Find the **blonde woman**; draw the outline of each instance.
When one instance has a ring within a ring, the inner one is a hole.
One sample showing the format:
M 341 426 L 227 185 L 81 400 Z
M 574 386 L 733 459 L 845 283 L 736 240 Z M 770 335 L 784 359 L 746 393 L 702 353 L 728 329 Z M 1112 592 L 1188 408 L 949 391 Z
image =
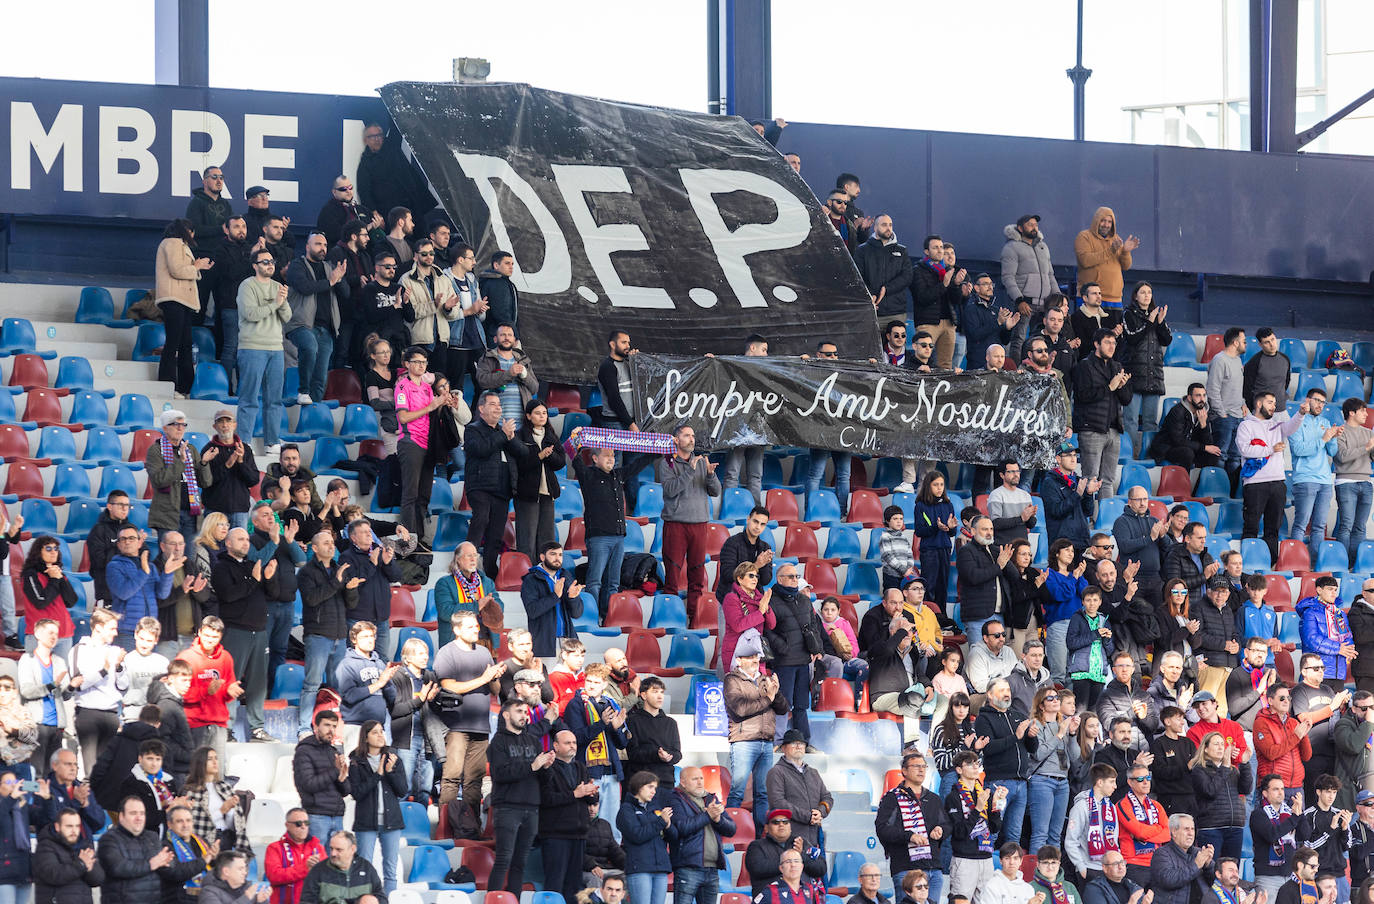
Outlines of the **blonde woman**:
M 1199 845 L 1211 844 L 1219 857 L 1240 858 L 1244 831 L 1248 815 L 1242 795 L 1249 795 L 1253 781 L 1249 768 L 1239 769 L 1231 765 L 1230 741 L 1218 731 L 1204 734 L 1197 753 L 1189 764 L 1198 806 L 1196 816 Z

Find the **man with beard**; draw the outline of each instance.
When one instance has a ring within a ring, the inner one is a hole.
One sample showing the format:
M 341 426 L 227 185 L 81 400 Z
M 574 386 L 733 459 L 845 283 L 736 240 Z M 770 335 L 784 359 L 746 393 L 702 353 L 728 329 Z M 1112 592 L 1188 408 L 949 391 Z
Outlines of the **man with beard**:
M 1276 419 L 1277 401 L 1274 392 L 1262 391 L 1254 396 L 1252 411 L 1241 423 L 1236 432 L 1235 443 L 1242 460 L 1243 508 L 1243 540 L 1260 536 L 1260 521 L 1264 523 L 1263 537 L 1269 549 L 1271 561 L 1278 561 L 1278 536 L 1287 494 L 1284 452 L 1288 438 L 1302 426 L 1306 412 L 1306 402 L 1293 418 Z
M 374 278 L 361 287 L 357 307 L 363 322 L 363 329 L 368 332 L 374 332 L 389 343 L 394 351 L 402 351 L 411 345 L 410 323 L 414 321 L 415 315 L 408 293 L 401 285 L 397 277 L 397 260 L 393 251 L 388 248 L 379 253 L 374 260 Z
M 630 410 L 633 400 L 633 386 L 630 373 L 629 358 L 639 352 L 632 346 L 629 332 L 619 328 L 611 330 L 608 336 L 608 354 L 598 366 L 597 382 L 603 396 L 599 425 L 637 432 L 639 428 Z M 637 505 L 639 482 L 635 478 L 639 471 L 652 464 L 656 455 L 615 452 L 614 457 L 617 473 L 622 486 L 628 511 L 634 511 Z
M 1094 764 L 1107 764 L 1115 770 L 1117 775 L 1128 774 L 1132 768 L 1141 767 L 1148 769 L 1153 762 L 1154 756 L 1142 742 L 1138 747 L 1132 741 L 1133 730 L 1131 717 L 1119 716 L 1110 721 L 1109 736 L 1109 743 L 1097 750 L 1093 759 Z M 1119 803 L 1125 796 L 1128 790 L 1125 782 L 1118 782 L 1110 794 L 1113 804 Z
M 487 303 L 489 307 L 484 323 L 487 347 L 495 346 L 497 328 L 503 324 L 510 324 L 518 337 L 519 293 L 511 278 L 514 271 L 515 259 L 509 252 L 497 251 L 492 255 L 489 268 L 479 275 L 479 294 Z
M 514 327 L 510 324 L 501 324 L 495 331 L 495 343 L 477 363 L 476 378 L 480 391 L 499 394 L 502 416 L 519 424 L 524 420 L 524 407 L 538 390 L 539 382 L 532 368 L 532 359 L 517 343 Z
M 1022 372 L 1044 375 L 1058 375 L 1058 371 L 1053 368 L 1053 354 L 1043 336 L 1035 336 L 1021 346 L 1026 352 L 1026 356 L 1018 368 Z
M 1149 493 L 1146 487 L 1134 486 L 1128 490 L 1126 510 L 1113 522 L 1112 533 L 1121 560 L 1136 563 L 1135 579 L 1140 585 L 1142 597 L 1152 605 L 1158 605 L 1162 588 L 1161 568 L 1163 552 L 1162 539 L 1167 529 L 1167 521 L 1153 517 L 1149 511 Z
M 1136 576 L 1139 566 L 1137 562 L 1131 561 L 1124 567 L 1119 583 L 1116 563 L 1107 558 L 1098 561 L 1094 572 L 1097 586 L 1102 590 L 1102 609 L 1107 613 L 1115 647 L 1131 653 L 1139 674 L 1148 673 L 1149 664 L 1146 647 L 1158 637 L 1157 621 L 1152 604 L 1142 596 Z
M 324 398 L 326 379 L 335 339 L 341 322 L 337 296 L 348 297 L 347 284 L 342 281 L 347 265 L 343 260 L 331 266 L 326 261 L 329 246 L 323 233 L 314 232 L 307 241 L 305 255 L 292 261 L 287 269 L 288 301 L 291 315 L 284 328 L 285 336 L 296 348 L 300 375 L 299 405 L 308 405 Z
M 1073 425 L 1079 436 L 1079 444 L 1082 451 L 1082 473 L 1085 479 L 1100 478 L 1104 496 L 1111 496 L 1116 483 L 1122 426 L 1122 411 L 1131 401 L 1133 393 L 1129 383 L 1131 377 L 1114 358 L 1117 345 L 1116 335 L 1106 330 L 1099 330 L 1093 337 L 1094 353 L 1079 363 L 1073 371 L 1074 402 L 1073 409 Z M 1051 312 L 1047 317 L 1047 326 L 1060 318 L 1059 312 Z M 1070 363 L 1072 355 L 1063 355 Z
M 1231 670 L 1224 685 L 1224 692 L 1230 717 L 1239 723 L 1244 730 L 1252 731 L 1256 716 L 1264 709 L 1266 692 L 1270 686 L 1279 680 L 1275 669 L 1264 667 L 1270 653 L 1266 638 L 1252 637 L 1247 640 L 1240 667 Z
M 1124 240 L 1117 234 L 1114 211 L 1103 205 L 1095 210 L 1090 226 L 1076 236 L 1074 246 L 1080 283 L 1094 282 L 1100 285 L 1103 307 L 1120 311 L 1125 272 L 1132 267 L 1132 252 L 1141 245 L 1139 238 L 1131 234 Z
M 883 344 L 882 350 L 888 364 L 895 367 L 906 367 L 910 354 L 907 348 L 907 328 L 905 322 L 901 320 L 891 320 L 884 325 L 882 334 Z
M 1021 320 L 1020 313 L 1002 306 L 995 299 L 995 282 L 988 273 L 978 273 L 973 280 L 973 293 L 963 305 L 961 321 L 962 330 L 967 339 L 967 360 L 970 370 L 986 359 L 987 351 L 992 344 L 1005 344 L 1011 340 L 1013 330 Z
M 260 238 L 253 246 L 248 243 L 246 219 L 242 216 L 234 214 L 221 226 L 224 238 L 214 258 L 214 264 L 207 277 L 212 283 L 212 291 L 215 301 L 217 324 L 216 337 L 219 341 L 220 361 L 229 379 L 230 393 L 233 393 L 237 361 L 239 321 L 236 301 L 239 285 L 254 274 L 253 258 L 264 246 Z
M 285 444 L 278 453 L 278 461 L 269 464 L 265 473 L 263 494 L 266 495 L 266 484 L 271 483 L 278 485 L 283 492 L 282 505 L 273 507 L 279 510 L 290 506 L 289 492 L 292 484 L 296 482 L 305 482 L 309 484 L 311 492 L 310 506 L 312 511 L 320 511 L 324 506 L 314 485 L 316 475 L 308 468 L 301 464 L 300 448 L 295 444 Z
M 986 516 L 978 516 L 972 524 L 973 541 L 960 546 L 956 554 L 956 569 L 962 605 L 963 624 L 969 636 L 980 636 L 983 622 L 993 618 L 1003 620 L 1010 611 L 1011 601 L 1010 589 L 1003 570 L 1011 559 L 1013 549 L 1009 543 L 994 548 L 994 527 L 992 519 Z
M 1039 231 L 1039 215 L 1027 214 L 1020 217 L 1015 224 L 1004 227 L 1004 235 L 1007 240 L 1000 254 L 1000 261 L 1003 287 L 1022 319 L 1016 327 L 1011 346 L 1012 358 L 1019 358 L 1031 328 L 1038 325 L 1039 315 L 1043 314 L 1048 296 L 1058 291 L 1050 258 L 1050 252 Z
M 206 452 L 212 447 L 218 448 L 218 454 L 208 460 L 212 481 L 203 493 L 203 502 L 207 510 L 225 513 L 234 527 L 247 527 L 248 513 L 251 502 L 251 488 L 257 483 L 259 474 L 251 447 L 236 435 L 236 418 L 233 411 L 226 408 L 216 412 L 214 422 L 215 434 L 202 450 L 202 461 Z
M 924 256 L 914 267 L 912 281 L 912 294 L 914 301 L 913 319 L 917 328 L 929 333 L 935 342 L 936 360 L 939 367 L 946 370 L 952 367 L 955 336 L 954 323 L 956 316 L 955 312 L 962 304 L 962 285 L 966 278 L 966 271 L 950 269 L 945 266 L 943 240 L 938 234 L 925 237 Z
M 1305 763 L 1304 789 L 1306 800 L 1316 800 L 1314 785 L 1315 779 L 1325 773 L 1334 773 L 1336 750 L 1332 732 L 1342 708 L 1351 700 L 1351 691 L 1343 690 L 1333 695 L 1332 689 L 1323 682 L 1324 667 L 1321 656 L 1306 652 L 1300 659 L 1300 682 L 1292 690 L 1292 713 L 1311 726 L 1309 737 L 1313 756 Z
M 333 181 L 330 199 L 326 202 L 317 215 L 316 221 L 317 227 L 325 236 L 330 247 L 338 243 L 343 233 L 343 226 L 354 219 L 368 225 L 370 229 L 378 229 L 384 224 L 381 215 L 375 211 L 371 212 L 356 202 L 353 182 L 344 175 L 339 175 Z
M 1010 684 L 1004 679 L 996 679 L 988 685 L 987 704 L 979 712 L 974 725 L 974 732 L 985 745 L 982 749 L 984 768 L 988 789 L 998 788 L 1005 797 L 1005 806 L 1002 810 L 1001 838 L 1004 843 L 1020 837 L 1027 805 L 1027 780 L 1032 759 L 1038 748 L 1039 724 L 1013 708 Z
M 851 256 L 854 255 L 860 243 L 859 229 L 856 223 L 851 222 L 848 216 L 849 197 L 842 189 L 834 189 L 829 194 L 825 202 L 825 207 L 830 225 Z
M 274 265 L 271 277 L 285 286 L 287 268 L 295 254 L 294 238 L 286 231 L 289 218 L 273 213 L 264 220 L 261 237 L 265 250 L 271 254 Z
M 875 218 L 873 234 L 855 251 L 855 262 L 868 289 L 879 317 L 905 317 L 910 301 L 910 288 L 913 276 L 912 261 L 905 246 L 896 241 L 892 218 L 885 213 Z
M 1205 387 L 1200 383 L 1191 383 L 1188 388 L 1186 397 L 1171 408 L 1161 421 L 1159 431 L 1148 450 L 1150 457 L 1186 468 L 1214 466 L 1219 463 L 1221 451 L 1214 441 L 1212 430 L 1208 422 L 1209 410 Z

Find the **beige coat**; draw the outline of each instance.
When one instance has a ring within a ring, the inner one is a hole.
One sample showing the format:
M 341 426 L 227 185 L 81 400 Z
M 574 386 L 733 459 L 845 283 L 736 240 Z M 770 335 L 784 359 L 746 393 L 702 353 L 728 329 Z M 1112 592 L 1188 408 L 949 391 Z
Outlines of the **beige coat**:
M 456 304 L 448 311 L 442 307 L 457 296 L 454 284 L 448 275 L 436 268 L 432 271 L 434 276 L 434 291 L 432 295 L 424 282 L 416 276 L 413 269 L 402 277 L 402 286 L 408 291 L 415 318 L 410 328 L 411 340 L 416 345 L 427 345 L 440 341 L 447 342 L 450 334 L 449 324 L 462 316 L 462 305 Z
M 162 240 L 157 250 L 155 272 L 155 300 L 159 303 L 167 301 L 175 301 L 195 311 L 201 310 L 197 286 L 201 273 L 195 266 L 194 257 L 190 248 L 182 239 L 169 237 Z

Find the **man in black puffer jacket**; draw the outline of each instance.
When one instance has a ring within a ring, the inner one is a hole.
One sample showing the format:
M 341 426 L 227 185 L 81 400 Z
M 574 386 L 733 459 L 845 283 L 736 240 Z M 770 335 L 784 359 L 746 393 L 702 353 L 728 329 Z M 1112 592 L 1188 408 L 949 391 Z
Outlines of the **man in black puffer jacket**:
M 854 255 L 855 263 L 875 304 L 878 318 L 906 318 L 911 297 L 910 288 L 913 277 L 913 264 L 907 248 L 896 240 L 891 218 L 885 214 L 875 218 L 873 235 L 857 248 Z
M 1206 581 L 1218 573 L 1220 567 L 1206 548 L 1206 526 L 1198 522 L 1189 522 L 1183 530 L 1183 542 L 1171 546 L 1165 555 L 1160 575 L 1165 584 L 1176 578 L 1184 581 L 1189 591 L 1190 613 L 1203 604 L 1204 586 Z
M 279 666 L 284 663 L 294 621 L 294 602 L 298 588 L 297 568 L 305 563 L 306 557 L 296 535 L 301 522 L 293 519 L 287 521 L 284 528 L 278 521 L 270 502 L 258 502 L 252 513 L 253 532 L 249 535 L 253 549 L 248 558 L 262 562 L 265 570 L 269 561 L 275 560 L 277 565 L 274 573 L 262 582 L 268 613 L 267 637 L 269 650 L 267 668 L 269 684 L 273 681 Z M 301 541 L 310 541 L 310 537 L 301 537 Z
M 513 419 L 502 420 L 501 398 L 497 392 L 483 392 L 476 404 L 478 417 L 465 427 L 463 447 L 465 455 L 465 489 L 472 511 L 468 537 L 483 552 L 483 572 L 493 577 L 498 574 L 499 555 L 511 500 L 514 495 L 517 478 L 517 459 L 524 453 L 524 445 L 515 439 L 516 425 Z
M 1131 377 L 1114 358 L 1117 341 L 1115 332 L 1099 328 L 1093 336 L 1094 352 L 1078 363 L 1071 373 L 1074 395 L 1072 423 L 1079 436 L 1083 478 L 1102 477 L 1103 493 L 1110 496 L 1116 485 L 1122 425 L 1122 411 L 1132 400 Z
M 336 735 L 341 728 L 338 713 L 332 710 L 322 710 L 315 716 L 313 733 L 297 742 L 293 759 L 293 780 L 300 797 L 302 807 L 309 814 L 311 835 L 317 838 L 329 838 L 335 832 L 343 829 L 344 798 L 350 791 L 348 781 L 348 762 L 340 746 L 336 746 Z
M 170 848 L 164 848 L 156 831 L 145 830 L 146 810 L 143 801 L 135 797 L 126 800 L 118 814 L 118 823 L 102 836 L 98 845 L 98 862 L 108 878 L 102 886 L 101 904 L 143 904 L 162 900 L 161 881 L 157 871 L 175 864 L 176 858 Z
M 779 678 L 781 693 L 792 703 L 790 727 L 801 732 L 809 744 L 810 733 L 807 713 L 810 707 L 811 663 L 815 655 L 823 652 L 818 641 L 823 635 L 808 592 L 799 591 L 799 565 L 784 562 L 777 570 L 776 581 L 772 594 L 772 609 L 776 616 L 776 627 L 766 632 L 776 656 L 771 665 Z M 786 726 L 778 719 L 775 729 L 775 742 L 781 738 Z
M 377 630 L 376 649 L 386 656 L 390 652 L 389 633 L 391 613 L 391 584 L 400 582 L 402 577 L 400 566 L 395 560 L 395 550 L 392 546 L 379 544 L 368 521 L 360 518 L 347 526 L 348 541 L 340 555 L 340 563 L 350 566 L 344 577 L 348 583 L 360 578 L 360 583 L 355 585 L 357 594 L 355 604 L 348 608 L 347 619 L 350 628 L 359 621 L 371 621 Z
M 85 837 L 80 816 L 67 811 L 54 823 L 41 828 L 37 833 L 37 847 L 32 859 L 34 883 L 34 900 L 43 904 L 92 904 L 91 889 L 103 885 L 106 880 L 105 873 L 96 856 L 91 840 Z
M 333 534 L 321 530 L 311 542 L 314 557 L 296 574 L 302 605 L 302 639 L 305 649 L 305 670 L 298 724 L 298 736 L 304 736 L 310 729 L 310 720 L 316 698 L 327 674 L 332 679 L 338 664 L 346 654 L 350 612 L 356 609 L 362 576 L 350 574 L 350 570 L 333 564 L 335 547 Z
M 1002 812 L 1003 822 L 1000 837 L 1003 843 L 1019 839 L 1027 806 L 1027 782 L 1030 772 L 1030 764 L 1039 744 L 1033 724 L 1024 714 L 1012 708 L 1012 698 L 1009 682 L 999 678 L 989 683 L 987 694 L 987 705 L 981 709 L 975 721 L 974 732 L 980 740 L 988 739 L 982 751 L 987 786 L 991 791 L 995 786 L 1007 789 L 1006 804 Z

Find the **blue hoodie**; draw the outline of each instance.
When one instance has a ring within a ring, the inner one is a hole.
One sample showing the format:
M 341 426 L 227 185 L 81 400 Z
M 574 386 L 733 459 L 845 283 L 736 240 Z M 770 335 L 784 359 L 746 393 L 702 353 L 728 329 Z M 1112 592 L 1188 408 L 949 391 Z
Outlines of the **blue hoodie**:
M 1353 637 L 1340 597 L 1336 598 L 1329 610 L 1316 596 L 1304 598 L 1297 603 L 1295 608 L 1302 618 L 1301 637 L 1303 652 L 1321 655 L 1325 667 L 1324 678 L 1344 680 L 1348 671 L 1346 658 L 1338 655 L 1341 644 L 1353 644 Z
M 1333 484 L 1332 458 L 1337 452 L 1337 439 L 1333 438 L 1323 443 L 1322 434 L 1332 425 L 1323 418 L 1307 417 L 1299 428 L 1288 438 L 1293 467 L 1291 479 L 1292 484 L 1307 483 L 1321 483 L 1329 486 Z
M 1251 601 L 1247 599 L 1237 614 L 1237 627 L 1243 647 L 1250 637 L 1259 637 L 1266 640 L 1277 637 L 1277 613 L 1271 606 L 1262 602 L 1257 606 Z M 1274 655 L 1272 649 L 1270 649 L 1265 663 L 1266 667 L 1272 667 L 1274 663 Z
M 341 717 L 346 724 L 361 724 L 369 719 L 381 722 L 389 733 L 390 719 L 390 709 L 395 700 L 395 685 L 388 681 L 380 693 L 374 693 L 369 689 L 370 684 L 378 679 L 388 665 L 375 651 L 366 657 L 354 647 L 350 647 L 336 668 L 335 675 L 336 688 L 341 696 Z

